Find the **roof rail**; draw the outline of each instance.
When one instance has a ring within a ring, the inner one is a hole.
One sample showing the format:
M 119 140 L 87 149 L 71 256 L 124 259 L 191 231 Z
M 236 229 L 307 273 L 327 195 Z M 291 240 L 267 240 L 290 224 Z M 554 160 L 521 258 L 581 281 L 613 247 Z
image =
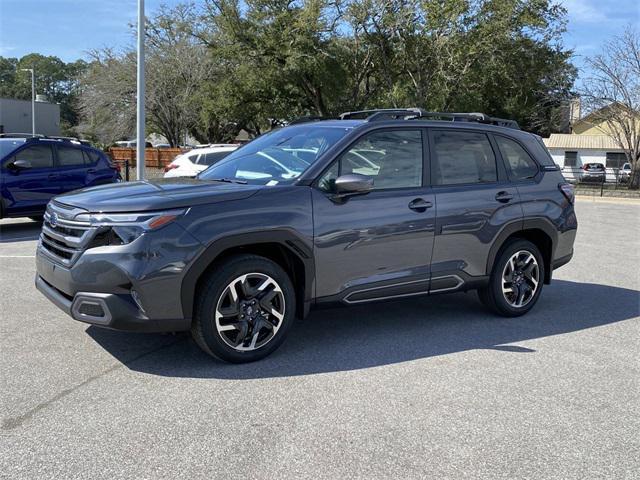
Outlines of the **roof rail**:
M 349 112 L 345 112 L 339 115 L 340 120 L 355 119 L 364 119 L 368 121 L 381 120 L 385 118 L 397 119 L 409 117 L 415 118 L 422 115 L 420 114 L 424 112 L 424 110 L 417 108 L 407 108 L 403 109 L 374 109 Z
M 332 120 L 336 118 L 334 117 L 316 116 L 302 116 L 304 117 L 299 117 L 294 119 L 287 124 L 288 126 L 292 125 L 305 123 L 326 120 Z
M 41 134 L 23 133 L 15 132 L 17 133 L 0 133 L 0 138 L 42 138 L 45 136 Z
M 74 143 L 79 143 L 85 145 L 90 145 L 90 142 L 86 140 L 82 140 L 75 137 L 63 136 L 45 136 L 42 138 L 46 139 L 59 140 L 64 141 L 68 141 Z
M 342 113 L 339 118 L 343 120 L 357 118 L 363 119 L 368 122 L 395 119 L 413 120 L 414 119 L 427 119 L 460 122 L 474 122 L 488 124 L 517 129 L 520 129 L 518 123 L 513 120 L 492 117 L 483 113 L 430 112 L 422 109 L 413 107 L 415 108 L 395 109 L 378 109 L 349 112 Z
M 74 143 L 79 143 L 85 145 L 90 145 L 90 142 L 86 140 L 81 140 L 75 137 L 61 136 L 50 136 L 42 134 L 22 133 L 1 133 L 0 138 L 24 138 L 28 141 L 49 140 L 67 141 Z

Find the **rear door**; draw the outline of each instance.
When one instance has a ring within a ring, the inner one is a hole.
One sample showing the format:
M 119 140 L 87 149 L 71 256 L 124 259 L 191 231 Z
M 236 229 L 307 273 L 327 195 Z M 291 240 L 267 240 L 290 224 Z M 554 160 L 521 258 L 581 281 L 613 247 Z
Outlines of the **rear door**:
M 509 223 L 522 221 L 523 214 L 516 187 L 508 181 L 505 169 L 497 153 L 497 146 L 485 132 L 475 129 L 435 129 L 430 129 L 431 174 L 437 207 L 437 215 L 432 263 L 431 292 L 453 290 L 476 280 L 487 273 L 487 261 L 490 249 L 499 232 Z
M 422 294 L 428 292 L 430 265 L 435 220 L 434 195 L 428 184 L 428 171 L 425 167 L 424 129 L 410 128 L 377 130 L 363 135 L 341 154 L 320 178 L 312 191 L 314 226 L 314 251 L 317 283 L 316 294 L 320 301 L 344 301 L 352 303 Z M 353 152 L 359 152 L 366 157 L 370 175 L 374 180 L 374 190 L 369 193 L 340 200 L 333 195 L 332 184 L 338 176 L 358 172 L 362 162 L 353 162 Z M 367 159 L 364 150 L 377 151 L 378 155 Z
M 77 147 L 62 145 L 56 145 L 58 173 L 57 181 L 61 192 L 66 192 L 83 188 L 87 183 L 88 168 L 85 164 L 85 157 L 81 148 Z
M 50 198 L 59 193 L 58 186 L 55 179 L 56 175 L 54 164 L 53 150 L 49 144 L 38 144 L 25 146 L 2 163 L 2 177 L 10 197 L 6 205 L 8 212 L 12 214 L 27 214 L 43 211 Z M 30 168 L 17 171 L 6 167 L 17 160 L 25 160 L 29 162 Z

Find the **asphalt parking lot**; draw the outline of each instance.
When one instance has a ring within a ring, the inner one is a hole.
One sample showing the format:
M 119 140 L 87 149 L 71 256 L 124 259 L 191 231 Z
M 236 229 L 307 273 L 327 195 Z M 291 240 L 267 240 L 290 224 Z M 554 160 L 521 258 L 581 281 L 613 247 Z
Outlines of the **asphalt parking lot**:
M 229 366 L 209 359 L 187 336 L 129 334 L 103 330 L 71 320 L 34 290 L 34 251 L 39 225 L 27 220 L 0 220 L 0 365 L 3 380 L 0 392 L 0 478 L 58 478 L 265 478 L 517 478 L 548 479 L 637 478 L 640 467 L 640 272 L 640 203 L 595 202 L 580 197 L 577 205 L 579 229 L 574 260 L 558 271 L 533 312 L 519 319 L 502 319 L 484 312 L 473 293 L 415 299 L 407 301 L 314 312 L 306 321 L 298 323 L 281 349 L 261 363 Z

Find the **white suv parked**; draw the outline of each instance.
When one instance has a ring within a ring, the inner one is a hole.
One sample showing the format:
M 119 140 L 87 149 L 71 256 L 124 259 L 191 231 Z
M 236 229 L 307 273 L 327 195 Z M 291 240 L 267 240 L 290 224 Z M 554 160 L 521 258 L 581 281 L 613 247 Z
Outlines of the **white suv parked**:
M 181 177 L 194 177 L 202 171 L 221 160 L 233 151 L 237 149 L 240 145 L 230 144 L 217 144 L 202 148 L 197 148 L 179 155 L 169 164 L 165 168 L 164 178 Z

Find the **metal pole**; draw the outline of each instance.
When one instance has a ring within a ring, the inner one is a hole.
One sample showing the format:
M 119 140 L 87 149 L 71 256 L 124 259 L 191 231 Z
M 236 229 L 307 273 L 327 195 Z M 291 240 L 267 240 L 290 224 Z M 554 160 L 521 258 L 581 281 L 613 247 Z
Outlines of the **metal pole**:
M 143 180 L 145 171 L 145 76 L 144 53 L 145 28 L 144 5 L 144 0 L 138 0 L 138 20 L 137 43 L 137 166 L 137 180 Z
M 34 69 L 31 69 L 32 85 L 32 134 L 34 135 L 36 134 L 35 117 L 35 74 Z
M 27 71 L 31 73 L 32 93 L 32 99 L 31 104 L 32 116 L 31 121 L 32 119 L 32 135 L 36 136 L 34 135 L 36 134 L 35 119 L 35 74 L 34 69 L 29 69 L 23 68 L 22 71 Z

